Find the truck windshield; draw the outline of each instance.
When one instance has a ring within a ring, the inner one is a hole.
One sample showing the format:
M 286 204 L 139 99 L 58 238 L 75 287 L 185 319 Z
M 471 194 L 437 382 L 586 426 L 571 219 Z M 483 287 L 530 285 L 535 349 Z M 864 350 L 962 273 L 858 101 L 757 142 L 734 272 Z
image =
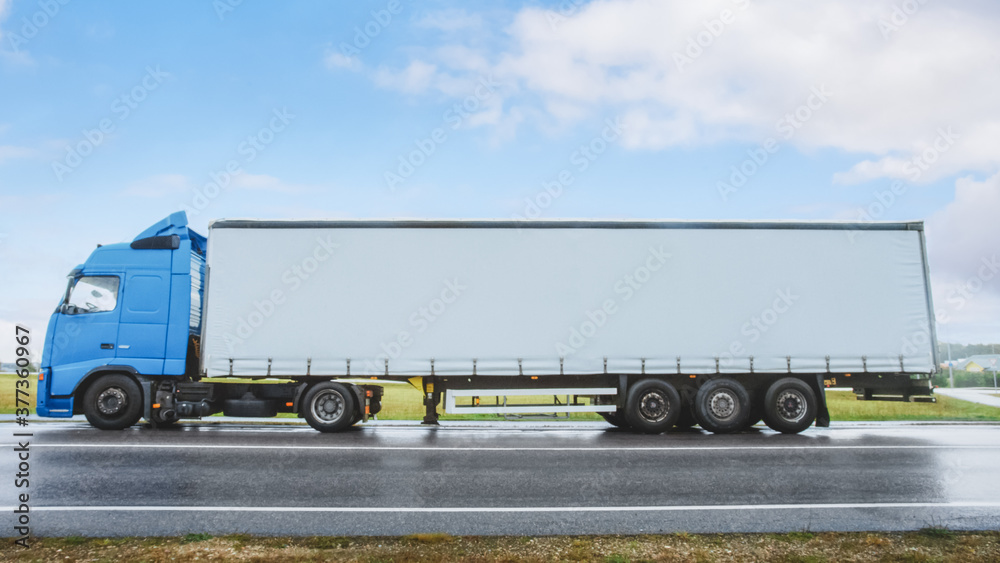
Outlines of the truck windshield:
M 71 279 L 64 302 L 60 311 L 65 314 L 77 314 L 110 311 L 114 310 L 117 304 L 119 281 L 118 276 L 84 276 L 77 278 Z

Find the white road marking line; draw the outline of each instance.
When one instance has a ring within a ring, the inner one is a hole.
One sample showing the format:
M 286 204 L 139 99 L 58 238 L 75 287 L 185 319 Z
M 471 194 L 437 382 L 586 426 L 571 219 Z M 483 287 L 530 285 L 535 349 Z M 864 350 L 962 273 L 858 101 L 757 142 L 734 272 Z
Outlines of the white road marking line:
M 282 506 L 260 507 L 234 506 L 33 506 L 31 510 L 41 512 L 136 512 L 140 511 L 157 512 L 288 512 L 377 513 L 506 513 L 551 512 L 673 512 L 737 510 L 864 509 L 961 508 L 1000 508 L 1000 502 L 969 502 L 858 503 L 798 504 L 726 505 L 630 506 L 590 506 L 526 507 L 294 507 Z M 0 507 L 4 511 L 14 510 L 14 507 Z
M 1000 449 L 1000 444 L 996 445 L 843 445 L 821 446 L 673 446 L 660 447 L 624 446 L 592 447 L 543 447 L 433 446 L 336 446 L 233 444 L 124 444 L 120 443 L 110 444 L 34 443 L 33 448 L 91 448 L 114 449 L 245 449 L 268 450 L 335 450 L 339 451 L 350 450 L 366 451 L 375 450 L 398 451 L 496 451 L 500 452 L 521 451 L 546 451 L 585 452 L 604 451 L 612 452 L 623 451 L 648 452 L 707 451 L 788 450 L 935 450 L 958 449 Z M 16 446 L 16 444 L 5 444 L 0 447 Z

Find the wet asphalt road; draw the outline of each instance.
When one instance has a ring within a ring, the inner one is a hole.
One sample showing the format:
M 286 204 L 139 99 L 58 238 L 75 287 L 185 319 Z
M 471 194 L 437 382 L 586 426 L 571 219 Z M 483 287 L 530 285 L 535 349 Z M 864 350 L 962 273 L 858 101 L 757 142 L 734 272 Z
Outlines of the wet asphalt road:
M 31 534 L 108 536 L 247 533 L 265 535 L 390 535 L 431 532 L 458 534 L 562 534 L 832 530 L 904 530 L 935 526 L 964 529 L 1000 529 L 1000 425 L 839 425 L 786 437 L 761 428 L 740 435 L 718 436 L 697 431 L 657 436 L 632 435 L 596 423 L 463 425 L 434 428 L 383 423 L 329 436 L 298 426 L 189 423 L 167 431 L 138 426 L 122 432 L 102 432 L 79 422 L 33 424 L 30 451 Z M 15 497 L 12 425 L 4 425 L 0 471 L 4 477 L 2 510 L 10 516 Z

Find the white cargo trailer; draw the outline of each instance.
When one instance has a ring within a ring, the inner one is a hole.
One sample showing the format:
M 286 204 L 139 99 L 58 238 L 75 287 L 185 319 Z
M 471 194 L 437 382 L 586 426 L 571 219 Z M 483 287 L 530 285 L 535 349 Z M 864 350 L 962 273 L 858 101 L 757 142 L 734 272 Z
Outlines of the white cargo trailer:
M 922 223 L 730 222 L 564 220 L 538 221 L 470 220 L 299 221 L 219 220 L 210 224 L 199 377 L 265 377 L 290 379 L 287 405 L 320 431 L 338 430 L 378 412 L 381 387 L 336 380 L 409 380 L 423 390 L 427 423 L 435 423 L 442 396 L 448 412 L 514 413 L 599 411 L 612 424 L 650 433 L 697 423 L 714 432 L 733 432 L 761 420 L 781 432 L 799 432 L 813 423 L 828 424 L 823 385 L 853 386 L 860 399 L 932 400 L 930 376 L 937 369 L 934 321 Z M 254 414 L 255 400 L 272 401 L 251 388 L 241 402 L 231 403 L 233 414 Z M 515 403 L 524 394 L 568 397 L 545 405 Z M 183 391 L 198 396 L 196 381 Z

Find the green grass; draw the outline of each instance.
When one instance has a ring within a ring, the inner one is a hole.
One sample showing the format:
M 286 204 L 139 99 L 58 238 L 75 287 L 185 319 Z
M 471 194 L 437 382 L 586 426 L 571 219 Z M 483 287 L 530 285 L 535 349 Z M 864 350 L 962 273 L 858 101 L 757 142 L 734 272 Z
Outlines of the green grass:
M 873 401 L 858 401 L 851 391 L 831 390 L 826 392 L 831 419 L 835 421 L 1000 421 L 1000 408 L 978 404 L 938 395 L 936 403 L 916 403 Z M 421 420 L 424 414 L 421 391 L 405 383 L 374 381 L 385 388 L 382 412 L 377 416 L 381 420 Z M 0 414 L 14 414 L 15 384 L 17 376 L 13 374 L 0 374 Z M 466 415 L 449 415 L 441 413 L 440 420 L 499 420 L 499 416 L 486 414 Z M 603 420 L 599 415 L 592 413 L 572 413 L 570 420 Z M 547 396 L 515 397 L 518 403 L 542 402 L 551 398 Z M 29 399 L 32 413 L 34 410 L 37 376 L 32 376 Z M 236 379 L 231 382 L 248 383 L 252 380 Z M 282 418 L 296 418 L 295 414 L 282 414 Z
M 988 406 L 939 395 L 936 403 L 917 403 L 882 401 L 858 401 L 852 391 L 826 391 L 831 420 L 837 421 L 1000 421 L 1000 408 Z
M 16 410 L 16 393 L 15 389 L 16 381 L 20 378 L 15 374 L 0 374 L 0 414 L 15 414 Z M 30 386 L 29 393 L 27 399 L 31 413 L 34 414 L 36 401 L 36 390 L 38 382 L 38 374 L 32 374 L 28 379 Z M 20 395 L 23 401 L 25 399 L 24 395 Z

